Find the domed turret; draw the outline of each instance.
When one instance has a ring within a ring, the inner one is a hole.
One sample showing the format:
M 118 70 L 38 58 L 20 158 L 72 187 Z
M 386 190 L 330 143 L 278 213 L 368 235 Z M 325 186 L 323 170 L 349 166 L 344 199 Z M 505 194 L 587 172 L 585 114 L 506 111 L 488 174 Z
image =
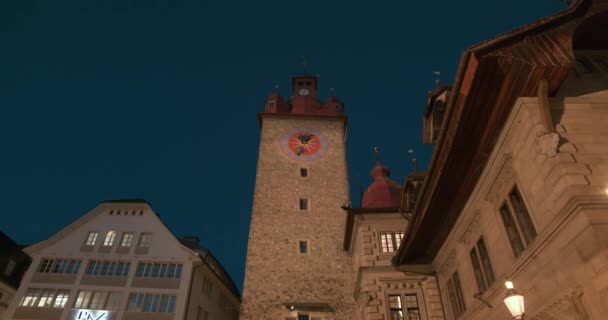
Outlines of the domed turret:
M 390 174 L 389 169 L 383 166 L 378 159 L 376 165 L 371 172 L 374 181 L 363 194 L 362 199 L 362 208 L 391 208 L 400 207 L 402 198 L 402 188 L 400 184 L 388 178 Z

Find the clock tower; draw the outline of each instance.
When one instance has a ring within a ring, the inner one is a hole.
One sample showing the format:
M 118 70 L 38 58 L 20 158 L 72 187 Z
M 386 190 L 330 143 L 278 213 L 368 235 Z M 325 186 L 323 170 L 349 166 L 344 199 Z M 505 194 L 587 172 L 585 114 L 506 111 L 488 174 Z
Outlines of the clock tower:
M 319 99 L 317 88 L 318 77 L 303 75 L 292 78 L 292 98 L 287 101 L 277 92 L 267 98 L 263 112 L 258 113 L 261 130 L 261 136 L 254 197 L 249 236 L 243 299 L 240 320 L 328 319 L 354 320 L 355 304 L 353 298 L 354 277 L 351 261 L 347 252 L 343 250 L 345 214 L 341 207 L 350 200 L 345 150 L 346 119 L 342 102 L 332 95 L 324 102 Z

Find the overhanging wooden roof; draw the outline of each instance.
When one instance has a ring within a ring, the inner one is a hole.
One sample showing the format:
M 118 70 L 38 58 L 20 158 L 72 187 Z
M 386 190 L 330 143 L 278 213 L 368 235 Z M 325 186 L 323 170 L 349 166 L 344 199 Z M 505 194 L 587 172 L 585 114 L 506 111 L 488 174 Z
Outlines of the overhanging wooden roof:
M 504 124 L 515 102 L 518 97 L 535 95 L 539 81 L 545 79 L 549 82 L 550 95 L 555 93 L 573 66 L 574 58 L 572 47 L 573 36 L 577 27 L 585 18 L 606 8 L 607 4 L 598 4 L 590 0 L 577 0 L 565 11 L 476 45 L 465 51 L 460 62 L 454 87 L 447 106 L 445 122 L 436 145 L 426 178 L 414 210 L 414 218 L 407 231 L 406 237 L 393 260 L 393 264 L 430 264 L 454 225 L 478 180 Z

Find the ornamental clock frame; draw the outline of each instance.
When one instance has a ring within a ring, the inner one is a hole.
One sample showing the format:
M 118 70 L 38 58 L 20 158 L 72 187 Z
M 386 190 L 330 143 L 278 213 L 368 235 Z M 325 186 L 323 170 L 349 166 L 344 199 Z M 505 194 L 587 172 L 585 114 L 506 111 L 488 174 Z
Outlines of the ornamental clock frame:
M 319 130 L 312 128 L 295 128 L 287 132 L 280 137 L 279 142 L 280 150 L 284 156 L 291 160 L 296 161 L 310 162 L 321 158 L 328 152 L 329 148 L 328 140 Z

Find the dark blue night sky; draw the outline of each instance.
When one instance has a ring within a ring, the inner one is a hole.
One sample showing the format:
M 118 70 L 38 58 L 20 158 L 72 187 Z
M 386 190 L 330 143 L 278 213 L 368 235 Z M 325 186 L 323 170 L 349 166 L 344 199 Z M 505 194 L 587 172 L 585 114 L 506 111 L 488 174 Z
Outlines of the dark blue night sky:
M 369 172 L 374 162 L 373 146 L 380 145 L 382 161 L 392 169 L 392 177 L 400 182 L 412 168 L 407 150 L 413 148 L 425 169 L 433 147 L 421 144 L 422 113 L 427 92 L 435 87 L 433 71 L 440 71 L 443 83 L 452 83 L 462 51 L 476 43 L 566 8 L 559 0 L 465 1 L 210 1 L 196 0 L 0 1 L 0 229 L 20 243 L 29 244 L 43 240 L 108 198 L 146 198 L 177 235 L 199 235 L 203 244 L 215 253 L 241 289 L 256 166 L 259 129 L 256 114 L 277 83 L 283 95 L 289 97 L 289 77 L 302 72 L 301 56 L 308 57 L 307 72 L 320 75 L 320 92 L 325 100 L 331 86 L 345 103 L 349 121 L 347 148 L 353 203 L 359 203 L 359 183 L 370 183 Z

